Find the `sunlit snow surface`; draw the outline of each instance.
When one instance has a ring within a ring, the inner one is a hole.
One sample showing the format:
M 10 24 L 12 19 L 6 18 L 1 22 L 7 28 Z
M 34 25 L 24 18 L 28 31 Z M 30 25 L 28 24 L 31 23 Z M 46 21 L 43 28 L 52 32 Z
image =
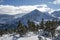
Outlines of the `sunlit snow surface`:
M 19 37 L 19 35 L 17 33 L 16 35 L 10 34 L 6 34 L 1 37 L 0 36 L 0 40 L 39 40 L 38 35 L 32 34 L 32 31 L 31 34 L 29 32 L 28 36 L 24 37 Z M 45 39 L 49 40 L 51 39 L 47 38 Z M 43 40 L 44 40 L 44 37 L 42 35 Z M 30 37 L 30 35 L 31 35 L 31 36 Z
M 38 37 L 38 35 L 33 36 L 29 37 L 19 37 L 21 38 L 15 37 L 14 39 L 14 36 L 7 35 L 3 35 L 5 36 L 0 37 L 0 40 L 39 40 Z M 47 38 L 45 39 L 49 40 L 51 39 Z M 45 38 L 43 37 L 42 37 L 43 39 Z M 17 36 L 18 36 L 18 35 L 17 34 Z
M 19 37 L 19 35 L 11 35 L 7 34 L 9 35 L 2 35 L 4 36 L 0 37 L 0 40 L 38 40 L 38 35 L 27 37 Z
M 39 40 L 38 36 L 39 36 L 44 40 L 45 40 L 45 37 L 41 36 L 42 30 L 38 30 L 40 31 L 40 34 L 33 34 L 33 32 L 31 32 L 27 33 L 24 37 L 20 37 L 19 34 L 13 34 L 15 33 L 11 34 L 5 34 L 1 37 L 0 35 L 0 40 Z M 53 39 L 54 40 L 60 40 L 60 36 L 57 36 L 57 37 Z M 60 26 L 59 25 L 56 29 L 56 30 L 60 30 Z M 47 38 L 46 36 L 46 40 L 52 40 L 51 38 Z

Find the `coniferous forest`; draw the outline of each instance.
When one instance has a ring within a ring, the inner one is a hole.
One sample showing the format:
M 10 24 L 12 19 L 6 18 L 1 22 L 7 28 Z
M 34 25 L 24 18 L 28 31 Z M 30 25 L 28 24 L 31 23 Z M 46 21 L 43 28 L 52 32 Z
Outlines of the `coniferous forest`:
M 24 25 L 19 21 L 16 29 L 9 29 L 11 30 L 8 29 L 0 30 L 0 36 L 2 36 L 4 34 L 10 34 L 15 33 L 20 34 L 21 37 L 24 37 L 22 36 L 29 32 L 35 32 L 33 33 L 38 34 L 40 29 L 41 29 L 45 32 L 51 33 L 51 35 L 52 39 L 55 35 L 56 28 L 60 25 L 60 21 L 56 20 L 54 20 L 44 21 L 44 20 L 43 18 L 39 24 L 35 24 L 33 21 L 27 20 L 27 25 Z M 45 33 L 45 35 L 46 35 L 46 34 Z M 49 34 L 48 33 L 48 35 L 49 35 Z

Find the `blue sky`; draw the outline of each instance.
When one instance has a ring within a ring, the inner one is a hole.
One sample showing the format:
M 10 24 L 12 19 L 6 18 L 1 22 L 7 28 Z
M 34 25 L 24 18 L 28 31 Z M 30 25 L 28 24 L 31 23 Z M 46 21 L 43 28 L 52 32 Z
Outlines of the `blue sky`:
M 42 5 L 42 4 L 47 5 L 49 8 L 57 10 L 56 9 L 60 9 L 60 0 L 0 0 L 0 7 L 2 4 L 3 6 L 9 5 L 11 7 L 12 6 L 15 8 L 16 7 L 24 6 L 27 7 L 27 6 Z M 0 11 L 1 14 L 1 11 Z M 0 10 L 2 10 L 0 9 Z M 6 12 L 4 11 L 4 12 Z M 27 8 L 28 9 L 28 8 Z
M 16 6 L 27 5 L 36 5 L 45 4 L 52 8 L 57 8 L 55 9 L 60 8 L 60 3 L 59 5 L 50 3 L 48 2 L 53 2 L 55 0 L 0 0 L 4 2 L 0 2 L 0 5 L 12 5 Z
M 8 4 L 9 5 L 13 5 L 17 6 L 22 5 L 34 5 L 44 3 L 48 4 L 46 3 L 51 2 L 54 0 L 49 0 L 51 1 L 47 0 L 2 0 L 4 1 L 0 3 L 0 4 L 7 5 Z

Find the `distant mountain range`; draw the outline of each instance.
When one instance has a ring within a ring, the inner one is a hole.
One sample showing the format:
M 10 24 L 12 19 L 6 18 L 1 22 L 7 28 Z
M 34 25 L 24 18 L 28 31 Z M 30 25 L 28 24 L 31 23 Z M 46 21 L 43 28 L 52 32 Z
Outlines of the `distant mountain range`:
M 23 24 L 27 24 L 27 21 L 30 20 L 30 21 L 36 21 L 36 22 L 40 22 L 42 20 L 42 17 L 44 20 L 52 20 L 52 19 L 58 19 L 58 17 L 60 17 L 60 11 L 55 11 L 54 12 L 50 14 L 48 12 L 41 12 L 38 10 L 36 9 L 30 12 L 30 13 L 27 13 L 27 14 L 7 15 L 7 14 L 0 14 L 0 27 L 4 26 L 4 25 L 1 25 L 1 24 L 9 24 L 10 26 L 8 27 L 9 28 L 9 27 L 14 27 L 17 26 L 18 22 L 21 21 Z M 52 16 L 52 15 L 54 15 Z M 5 25 L 6 26 L 6 25 Z
M 51 14 L 58 18 L 59 16 L 60 18 L 60 11 L 55 11 L 52 13 Z
M 56 19 L 58 19 L 54 17 L 47 12 L 40 12 L 40 11 L 36 9 L 27 14 L 21 17 L 20 21 L 24 24 L 26 24 L 28 20 L 33 21 L 39 22 L 40 21 L 43 19 L 46 20 Z

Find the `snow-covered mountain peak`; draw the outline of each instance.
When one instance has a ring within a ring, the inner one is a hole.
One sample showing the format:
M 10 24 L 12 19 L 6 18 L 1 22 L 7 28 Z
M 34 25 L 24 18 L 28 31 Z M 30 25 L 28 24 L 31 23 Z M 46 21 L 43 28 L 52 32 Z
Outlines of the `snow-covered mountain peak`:
M 41 12 L 37 9 L 36 9 L 34 10 L 32 11 L 34 12 Z

